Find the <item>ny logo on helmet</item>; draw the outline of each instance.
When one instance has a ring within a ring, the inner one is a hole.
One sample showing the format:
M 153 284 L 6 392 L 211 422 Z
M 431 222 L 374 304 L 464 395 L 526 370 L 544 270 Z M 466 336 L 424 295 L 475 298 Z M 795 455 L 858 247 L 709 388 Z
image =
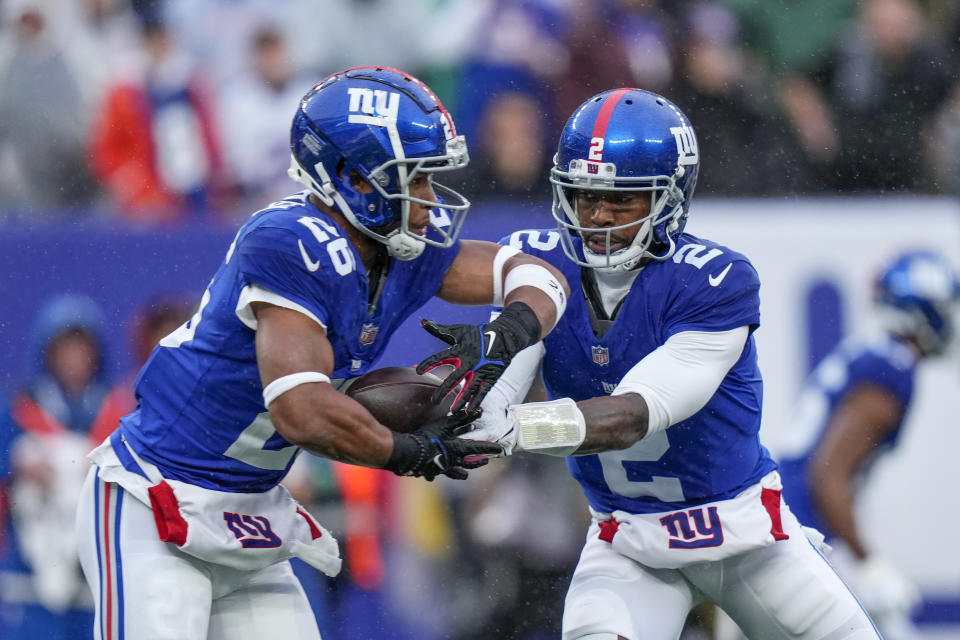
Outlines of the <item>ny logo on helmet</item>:
M 350 98 L 349 103 L 349 112 L 354 113 L 360 113 L 370 116 L 386 117 L 395 121 L 398 117 L 399 109 L 400 94 L 396 92 L 390 92 L 383 90 L 374 90 L 366 88 L 351 87 L 347 89 Z M 356 122 L 356 116 L 350 115 L 350 122 Z
M 698 163 L 698 148 L 696 139 L 692 128 L 688 126 L 671 127 L 670 130 L 675 139 L 677 147 L 679 165 L 689 165 Z

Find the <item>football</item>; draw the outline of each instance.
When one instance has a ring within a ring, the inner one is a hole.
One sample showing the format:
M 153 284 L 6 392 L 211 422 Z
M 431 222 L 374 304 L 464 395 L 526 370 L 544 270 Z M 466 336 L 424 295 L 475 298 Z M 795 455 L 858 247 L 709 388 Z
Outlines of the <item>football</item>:
M 414 368 L 397 366 L 377 369 L 348 381 L 341 390 L 364 407 L 382 424 L 396 432 L 407 433 L 415 431 L 430 421 L 446 415 L 456 395 L 455 390 L 444 397 L 438 405 L 431 401 L 432 395 L 443 379 L 431 373 L 417 374 Z

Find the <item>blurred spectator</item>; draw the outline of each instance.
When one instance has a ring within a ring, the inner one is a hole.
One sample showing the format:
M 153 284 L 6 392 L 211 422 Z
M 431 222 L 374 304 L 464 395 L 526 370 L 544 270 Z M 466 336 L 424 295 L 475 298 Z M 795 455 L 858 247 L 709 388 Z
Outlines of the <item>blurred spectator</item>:
M 564 43 L 568 53 L 567 65 L 555 87 L 557 113 L 570 114 L 583 102 L 599 92 L 618 87 L 636 87 L 653 91 L 663 91 L 673 78 L 672 26 L 669 14 L 661 9 L 659 0 L 600 0 L 592 3 L 571 3 L 567 9 L 569 29 Z
M 703 165 L 698 178 L 697 189 L 702 194 L 739 197 L 765 195 L 790 190 L 786 177 L 793 173 L 755 172 L 750 167 L 788 166 L 799 161 L 786 137 L 785 123 L 778 121 L 775 97 L 766 86 L 767 75 L 751 63 L 740 43 L 739 24 L 735 16 L 721 5 L 710 2 L 698 2 L 691 5 L 683 20 L 686 36 L 681 39 L 680 66 L 670 98 L 687 113 L 696 128 Z
M 483 116 L 480 128 L 474 137 L 471 147 L 471 161 L 467 168 L 454 178 L 472 200 L 479 201 L 491 198 L 522 198 L 537 202 L 550 202 L 550 185 L 548 179 L 551 157 L 546 141 L 545 124 L 547 120 L 544 108 L 534 95 L 517 91 L 504 91 L 490 99 Z
M 849 37 L 845 38 L 836 60 L 832 86 L 832 95 L 840 139 L 836 170 L 839 189 L 844 192 L 918 191 L 931 186 L 927 183 L 924 136 L 929 134 L 933 116 L 946 97 L 949 85 L 946 53 L 939 47 L 916 0 L 864 0 L 861 4 L 858 19 Z
M 11 398 L 11 429 L 0 434 L 0 468 L 6 472 L 0 481 L 9 497 L 9 512 L 0 514 L 7 539 L 0 561 L 0 637 L 62 639 L 90 637 L 94 618 L 89 592 L 80 573 L 73 531 L 79 488 L 88 469 L 87 452 L 115 428 L 119 418 L 133 407 L 127 390 L 114 390 L 103 375 L 103 321 L 99 308 L 89 298 L 65 294 L 49 300 L 37 314 L 31 347 L 34 358 L 34 373 Z
M 960 81 L 953 86 L 947 99 L 941 107 L 934 120 L 928 146 L 927 167 L 932 180 L 932 187 L 935 192 L 960 194 Z
M 744 28 L 744 42 L 772 74 L 779 104 L 790 124 L 790 143 L 802 151 L 804 162 L 781 166 L 788 184 L 810 191 L 822 191 L 830 187 L 829 177 L 838 149 L 837 126 L 826 95 L 824 75 L 828 70 L 838 42 L 850 24 L 857 0 L 720 0 L 734 11 Z
M 504 92 L 521 92 L 536 96 L 545 104 L 552 103 L 551 89 L 568 67 L 569 57 L 564 41 L 567 18 L 550 0 L 496 0 L 486 4 L 487 11 L 476 17 L 476 28 L 472 48 L 465 58 L 457 94 L 457 107 L 455 115 L 458 131 L 466 136 L 471 152 L 479 145 L 480 128 L 490 99 Z M 545 126 L 550 131 L 551 113 Z
M 461 550 L 454 571 L 463 580 L 460 589 L 469 588 L 471 596 L 459 599 L 462 608 L 455 617 L 456 623 L 450 636 L 463 640 L 478 640 L 493 637 L 504 640 L 545 640 L 559 637 L 565 595 L 588 525 L 586 503 L 575 482 L 571 480 L 565 466 L 542 456 L 520 456 L 509 464 L 493 465 L 485 474 L 477 474 L 465 488 L 457 510 Z
M 3 25 L 0 34 L 0 177 L 0 201 L 6 211 L 55 214 L 70 210 L 74 215 L 92 205 L 96 192 L 84 158 L 90 115 L 88 90 L 92 72 L 65 39 L 57 38 L 50 21 L 53 15 L 51 3 L 40 0 L 9 0 L 0 4 Z
M 290 160 L 289 134 L 291 113 L 295 110 L 300 97 L 309 89 L 312 82 L 296 75 L 283 33 L 275 25 L 261 27 L 252 37 L 247 55 L 248 67 L 245 73 L 226 86 L 220 111 L 221 139 L 230 141 L 224 148 L 225 160 L 241 201 L 237 206 L 238 211 L 256 210 L 289 193 L 290 180 L 286 173 Z
M 215 205 L 218 192 L 222 185 L 222 171 L 217 128 L 208 89 L 194 62 L 178 47 L 174 36 L 161 22 L 146 22 L 143 31 L 144 60 L 137 63 L 108 90 L 92 135 L 92 160 L 95 172 L 123 217 L 144 222 L 168 222 L 180 219 L 188 212 L 198 212 Z
M 132 402 L 136 376 L 158 342 L 171 333 L 191 317 L 195 309 L 195 301 L 191 295 L 163 294 L 143 301 L 131 314 L 129 321 L 129 341 L 134 362 L 134 366 L 121 384 L 129 390 Z

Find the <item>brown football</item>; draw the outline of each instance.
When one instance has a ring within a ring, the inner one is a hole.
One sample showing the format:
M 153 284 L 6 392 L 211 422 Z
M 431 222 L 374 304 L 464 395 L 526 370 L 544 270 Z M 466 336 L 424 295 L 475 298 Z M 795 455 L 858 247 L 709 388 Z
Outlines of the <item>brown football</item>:
M 443 379 L 431 373 L 417 374 L 414 368 L 394 366 L 376 369 L 347 382 L 342 391 L 367 409 L 381 423 L 396 432 L 405 433 L 415 431 L 428 422 L 447 414 L 456 393 L 447 394 L 439 404 L 434 404 L 430 398 Z

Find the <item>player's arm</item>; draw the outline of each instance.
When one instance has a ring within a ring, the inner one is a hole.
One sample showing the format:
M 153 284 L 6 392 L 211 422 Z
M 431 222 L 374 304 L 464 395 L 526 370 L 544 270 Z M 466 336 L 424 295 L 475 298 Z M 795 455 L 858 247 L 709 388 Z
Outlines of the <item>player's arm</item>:
M 893 393 L 881 386 L 873 383 L 864 383 L 854 387 L 839 404 L 833 414 L 822 441 L 810 459 L 807 476 L 808 486 L 819 514 L 827 526 L 848 544 L 852 552 L 861 560 L 866 559 L 869 553 L 859 534 L 854 514 L 855 476 L 875 447 L 895 429 L 902 415 L 903 408 Z
M 583 455 L 608 450 L 620 450 L 628 447 L 649 434 L 665 430 L 671 425 L 688 418 L 703 408 L 716 392 L 728 372 L 739 359 L 749 334 L 749 329 L 745 326 L 731 330 L 714 332 L 690 331 L 677 333 L 631 368 L 609 397 L 598 397 L 578 403 L 588 426 L 584 440 L 574 455 Z
M 513 405 L 501 430 L 504 436 L 497 438 L 508 454 L 516 449 L 557 456 L 582 455 L 628 448 L 647 435 L 661 431 L 693 415 L 705 406 L 742 353 L 750 330 L 745 326 L 726 331 L 688 331 L 677 333 L 631 368 L 610 396 L 597 397 L 574 403 L 571 399 L 561 399 L 550 402 Z
M 453 304 L 468 305 L 478 305 L 493 304 L 506 307 L 515 302 L 526 304 L 536 316 L 541 328 L 533 343 L 545 336 L 557 321 L 569 292 L 569 287 L 563 275 L 552 265 L 536 257 L 491 242 L 475 240 L 463 240 L 458 254 L 448 269 L 437 296 Z M 559 287 L 562 294 L 562 303 L 558 307 L 557 296 L 546 276 L 537 272 L 537 268 L 545 270 Z M 523 278 L 524 272 L 531 277 Z M 504 285 L 509 278 L 510 284 Z M 523 265 L 529 265 L 517 271 Z
M 492 452 L 490 446 L 461 450 L 451 431 L 461 424 L 456 418 L 445 418 L 444 425 L 435 425 L 437 434 L 396 434 L 380 423 L 359 403 L 334 389 L 328 380 L 334 369 L 333 350 L 321 325 L 301 312 L 261 302 L 253 302 L 252 308 L 257 320 L 256 341 L 257 360 L 267 406 L 273 426 L 288 441 L 314 454 L 349 463 L 386 469 L 406 475 L 423 475 L 428 477 L 460 467 L 481 466 L 487 459 L 463 459 Z M 440 448 L 442 458 L 437 458 L 432 448 Z M 304 382 L 303 375 L 314 380 Z
M 483 241 L 462 241 L 460 251 L 448 269 L 437 295 L 448 302 L 466 305 L 493 304 L 504 308 L 496 319 L 481 325 L 441 325 L 425 319 L 422 324 L 433 335 L 448 343 L 451 347 L 426 359 L 418 365 L 417 371 L 422 373 L 442 364 L 454 364 L 454 370 L 438 389 L 437 398 L 442 397 L 463 380 L 464 387 L 453 405 L 454 409 L 477 406 L 518 352 L 537 342 L 554 327 L 565 307 L 569 289 L 564 277 L 555 267 L 538 258 L 521 253 L 517 249 Z

